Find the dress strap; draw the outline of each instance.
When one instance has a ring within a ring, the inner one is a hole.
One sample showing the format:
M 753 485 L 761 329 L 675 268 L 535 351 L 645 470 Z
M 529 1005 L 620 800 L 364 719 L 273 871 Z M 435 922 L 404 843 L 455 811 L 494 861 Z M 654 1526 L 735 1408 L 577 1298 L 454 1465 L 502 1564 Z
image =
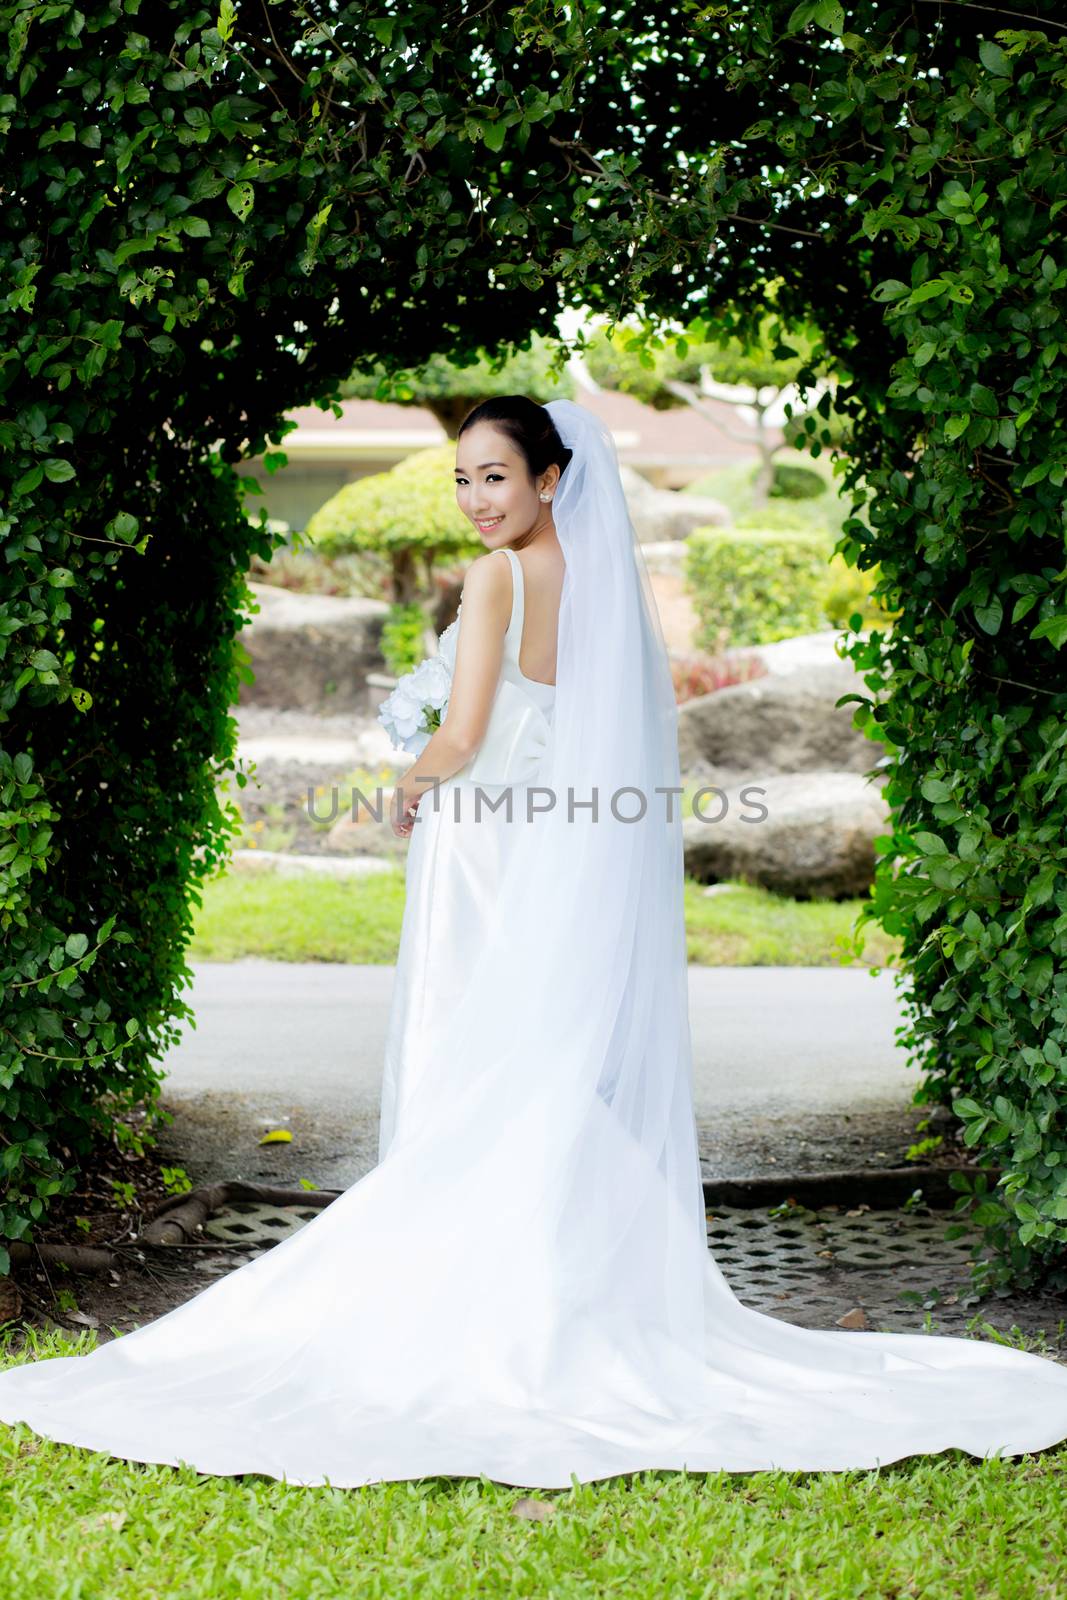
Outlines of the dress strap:
M 521 641 L 524 617 L 524 582 L 521 564 L 515 552 L 504 545 L 498 549 L 509 558 L 512 571 L 513 591 L 511 615 L 505 638 L 514 640 L 516 661 L 518 656 L 518 648 Z

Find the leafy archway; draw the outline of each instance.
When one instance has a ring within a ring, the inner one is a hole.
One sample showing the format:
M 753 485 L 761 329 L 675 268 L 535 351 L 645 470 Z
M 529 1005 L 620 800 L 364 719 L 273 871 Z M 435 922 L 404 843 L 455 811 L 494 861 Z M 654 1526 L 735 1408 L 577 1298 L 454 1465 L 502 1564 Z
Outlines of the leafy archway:
M 1067 1241 L 1067 1034 L 1063 481 L 1067 466 L 1059 334 L 1063 289 L 1065 31 L 1050 0 L 1013 7 L 824 1 L 702 8 L 695 4 L 347 4 L 282 0 L 190 12 L 176 0 L 83 2 L 0 4 L 9 50 L 0 109 L 6 159 L 0 241 L 6 281 L 0 380 L 7 508 L 0 573 L 0 986 L 0 1161 L 7 1178 L 0 1237 L 25 1237 L 117 1106 L 153 1092 L 157 1061 L 183 1017 L 190 904 L 225 852 L 230 823 L 214 784 L 232 764 L 248 559 L 273 541 L 248 515 L 234 462 L 281 442 L 287 409 L 328 398 L 355 364 L 398 370 L 551 329 L 561 303 L 664 321 L 700 316 L 725 337 L 759 326 L 769 280 L 784 321 L 813 321 L 853 381 L 842 402 L 852 418 L 848 484 L 867 485 L 866 517 L 847 524 L 843 548 L 861 566 L 881 565 L 886 602 L 902 616 L 889 641 L 855 642 L 856 661 L 890 692 L 876 717 L 891 750 L 895 822 L 869 912 L 902 936 L 912 992 L 904 1042 L 924 1069 L 927 1095 L 953 1101 L 973 1146 L 1003 1159 L 1007 1181 L 977 1212 L 1000 1249 L 1000 1274 L 1046 1275 Z

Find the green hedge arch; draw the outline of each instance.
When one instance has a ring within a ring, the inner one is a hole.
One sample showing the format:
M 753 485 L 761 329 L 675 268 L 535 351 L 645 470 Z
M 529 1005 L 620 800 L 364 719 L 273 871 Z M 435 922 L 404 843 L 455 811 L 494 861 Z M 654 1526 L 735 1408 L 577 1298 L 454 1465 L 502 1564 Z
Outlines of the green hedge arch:
M 232 464 L 282 446 L 286 409 L 328 399 L 355 364 L 411 370 L 435 353 L 466 359 L 493 340 L 549 332 L 559 304 L 586 304 L 599 316 L 704 321 L 726 336 L 759 327 L 771 281 L 782 322 L 818 326 L 830 364 L 851 376 L 831 417 L 804 419 L 813 453 L 844 418 L 851 438 L 844 481 L 860 503 L 840 543 L 898 620 L 853 650 L 883 703 L 856 706 L 887 743 L 894 822 L 868 913 L 902 936 L 910 1012 L 900 1040 L 923 1073 L 922 1094 L 954 1106 L 978 1158 L 1005 1166 L 997 1189 L 971 1195 L 998 1258 L 988 1280 L 1067 1279 L 1067 883 L 1063 356 L 1066 32 L 1052 0 L 992 8 L 822 1 L 680 11 L 676 5 L 334 6 L 329 12 L 292 0 L 189 11 L 172 0 L 86 0 L 83 5 L 7 1 L 0 111 L 7 175 L 1 226 L 0 414 L 5 515 L 0 583 L 0 991 L 0 1238 L 25 1238 L 119 1101 L 151 1093 L 189 978 L 182 952 L 200 883 L 225 858 L 229 821 L 214 780 L 233 765 L 233 693 L 245 664 L 246 565 L 273 537 L 249 515 Z

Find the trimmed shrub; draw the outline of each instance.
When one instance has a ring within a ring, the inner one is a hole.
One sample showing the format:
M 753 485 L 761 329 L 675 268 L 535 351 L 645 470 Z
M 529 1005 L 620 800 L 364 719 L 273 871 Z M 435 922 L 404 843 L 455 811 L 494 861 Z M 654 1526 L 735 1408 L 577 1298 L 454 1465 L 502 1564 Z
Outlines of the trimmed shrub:
M 345 485 L 310 517 L 306 532 L 311 543 L 328 557 L 359 551 L 373 551 L 387 556 L 392 562 L 394 600 L 406 605 L 432 590 L 432 571 L 435 561 L 474 557 L 484 549 L 456 504 L 453 480 L 454 446 L 450 444 L 417 451 L 386 472 L 365 476 Z M 424 576 L 419 579 L 417 560 L 424 563 Z
M 772 486 L 769 492 L 772 499 L 803 500 L 819 498 L 828 492 L 825 479 L 817 472 L 808 467 L 793 466 L 785 463 L 776 463 L 773 468 Z
M 823 604 L 830 548 L 826 538 L 796 530 L 785 532 L 773 529 L 721 529 L 712 527 L 695 529 L 688 542 L 685 575 L 701 625 L 694 643 L 712 652 L 720 646 L 723 632 L 734 645 L 758 645 L 817 630 L 826 625 Z
M 398 677 L 418 666 L 424 655 L 424 637 L 427 621 L 423 608 L 417 604 L 393 605 L 382 629 L 380 647 L 388 672 Z

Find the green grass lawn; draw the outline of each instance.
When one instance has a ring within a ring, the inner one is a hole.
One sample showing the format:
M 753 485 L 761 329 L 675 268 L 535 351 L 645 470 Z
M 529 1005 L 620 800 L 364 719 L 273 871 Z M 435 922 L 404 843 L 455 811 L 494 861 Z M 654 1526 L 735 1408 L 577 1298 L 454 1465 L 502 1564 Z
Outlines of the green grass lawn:
M 232 874 L 206 884 L 189 955 L 192 960 L 228 961 L 249 955 L 277 960 L 388 964 L 396 960 L 404 902 L 404 874 L 401 868 L 349 881 Z M 856 961 L 851 946 L 851 929 L 862 902 L 798 902 L 742 885 L 706 897 L 703 885 L 687 879 L 685 897 L 689 960 L 710 965 L 829 965 Z M 897 945 L 874 926 L 867 928 L 861 965 L 884 965 Z
M 357 1489 L 304 1488 L 257 1476 L 236 1479 L 200 1477 L 192 1469 L 137 1465 L 42 1440 L 27 1428 L 0 1428 L 0 1596 L 52 1600 L 374 1600 L 378 1597 L 534 1597 L 538 1600 L 593 1600 L 598 1597 L 686 1600 L 849 1600 L 853 1597 L 1025 1600 L 1067 1593 L 1067 1447 L 1006 1461 L 980 1461 L 959 1451 L 909 1459 L 875 1470 L 814 1474 L 794 1472 L 688 1474 L 651 1472 L 557 1491 L 523 1490 L 472 1479 L 429 1479 Z M 513 1509 L 525 1495 L 552 1508 L 544 1521 L 524 1520 Z M 58 1355 L 91 1349 L 94 1334 L 67 1343 L 59 1336 L 41 1345 Z

